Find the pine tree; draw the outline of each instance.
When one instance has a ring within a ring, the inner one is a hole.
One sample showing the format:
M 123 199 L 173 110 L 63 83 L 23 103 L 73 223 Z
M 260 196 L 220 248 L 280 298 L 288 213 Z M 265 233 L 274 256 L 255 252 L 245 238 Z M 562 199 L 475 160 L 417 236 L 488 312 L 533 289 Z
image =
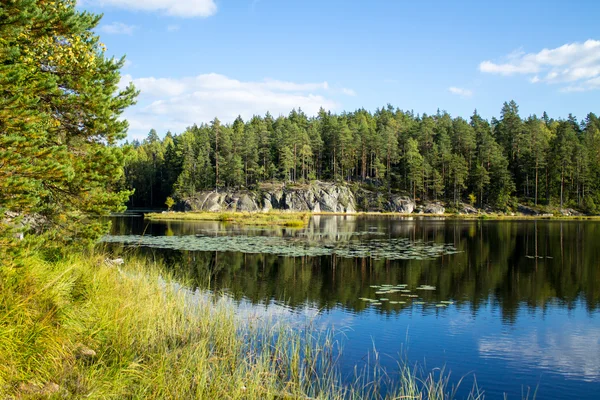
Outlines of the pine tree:
M 123 149 L 116 144 L 125 137 L 127 122 L 118 118 L 125 108 L 133 103 L 136 93 L 132 86 L 118 93 L 119 71 L 125 61 L 106 57 L 103 46 L 93 32 L 101 17 L 76 10 L 74 0 L 49 1 L 15 0 L 0 5 L 0 150 L 0 209 L 44 214 L 63 239 L 95 238 L 104 231 L 99 217 L 120 209 L 129 193 L 115 190 L 121 180 L 124 160 Z M 66 219 L 83 224 L 65 224 L 58 221 Z
M 550 141 L 550 131 L 542 120 L 538 119 L 534 116 L 528 118 L 524 127 L 524 142 L 525 146 L 523 155 L 526 161 L 525 163 L 527 170 L 533 170 L 534 180 L 534 204 L 538 205 L 539 185 L 539 177 L 541 169 L 546 168 L 547 164 Z
M 411 189 L 413 197 L 416 201 L 416 195 L 417 191 L 421 191 L 423 188 L 422 172 L 423 170 L 423 158 L 419 151 L 418 144 L 416 140 L 411 138 L 407 142 L 407 148 L 405 156 L 408 172 L 409 180 L 411 184 Z
M 564 206 L 564 203 L 568 193 L 565 193 L 565 187 L 568 180 L 573 171 L 577 137 L 575 131 L 572 121 L 560 121 L 557 127 L 557 131 L 552 144 L 553 162 L 554 176 L 558 179 L 560 204 L 561 210 Z

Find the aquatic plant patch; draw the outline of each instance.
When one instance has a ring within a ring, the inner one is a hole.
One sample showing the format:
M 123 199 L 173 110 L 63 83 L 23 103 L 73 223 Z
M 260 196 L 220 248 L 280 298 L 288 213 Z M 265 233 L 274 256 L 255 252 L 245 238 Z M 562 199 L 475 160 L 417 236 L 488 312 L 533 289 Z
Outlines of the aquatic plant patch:
M 223 252 L 262 253 L 291 257 L 335 255 L 346 258 L 365 258 L 399 260 L 431 260 L 446 255 L 460 253 L 452 244 L 426 243 L 419 241 L 411 241 L 405 238 L 394 238 L 382 240 L 357 241 L 330 243 L 321 243 L 309 242 L 300 238 L 260 236 L 211 236 L 200 234 L 199 235 L 173 236 L 108 235 L 101 240 L 106 243 L 118 243 L 128 246 L 194 251 Z M 402 285 L 396 287 L 402 290 Z

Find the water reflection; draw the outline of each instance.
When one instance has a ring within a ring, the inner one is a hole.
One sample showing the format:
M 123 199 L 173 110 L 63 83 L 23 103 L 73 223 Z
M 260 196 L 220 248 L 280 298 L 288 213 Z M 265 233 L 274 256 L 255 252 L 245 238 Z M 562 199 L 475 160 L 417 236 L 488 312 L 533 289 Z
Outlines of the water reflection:
M 191 236 L 200 235 L 227 238 L 240 236 L 281 238 L 295 244 L 341 247 L 400 238 L 428 244 L 450 244 L 460 252 L 429 259 L 390 260 L 367 257 L 346 258 L 335 255 L 286 257 L 275 254 L 256 254 L 239 252 L 197 251 L 112 246 L 115 252 L 138 251 L 162 260 L 195 289 L 225 292 L 240 306 L 240 313 L 275 313 L 300 319 L 317 318 L 314 323 L 348 329 L 344 349 L 350 367 L 364 359 L 375 343 L 380 351 L 394 357 L 405 344 L 412 361 L 424 361 L 433 366 L 447 365 L 458 379 L 464 374 L 475 372 L 479 384 L 486 390 L 487 398 L 501 398 L 504 392 L 519 399 L 522 387 L 540 385 L 537 398 L 593 398 L 600 389 L 600 257 L 600 222 L 576 221 L 468 221 L 441 219 L 316 216 L 305 229 L 242 227 L 216 222 L 166 222 L 149 224 L 141 218 L 116 218 L 113 225 L 114 235 Z M 404 284 L 420 297 L 401 304 L 386 302 L 376 306 L 360 299 L 376 297 L 374 286 Z M 434 291 L 414 291 L 420 285 L 436 286 Z M 436 307 L 441 301 L 454 301 L 446 308 Z M 395 366 L 395 358 L 389 357 L 390 366 Z
M 339 306 L 358 313 L 368 307 L 360 298 L 373 296 L 371 285 L 404 283 L 414 288 L 423 284 L 436 286 L 437 290 L 430 293 L 420 293 L 427 302 L 453 300 L 459 305 L 469 305 L 474 312 L 490 301 L 499 304 L 504 322 L 513 322 L 521 305 L 543 309 L 549 302 L 558 301 L 566 308 L 574 308 L 581 298 L 589 312 L 595 310 L 600 300 L 600 269 L 597 264 L 600 259 L 600 224 L 587 222 L 505 222 L 440 220 L 436 221 L 361 218 L 357 217 L 315 217 L 307 229 L 264 229 L 253 227 L 239 227 L 216 222 L 151 224 L 147 226 L 136 226 L 120 218 L 115 225 L 114 232 L 120 234 L 144 232 L 151 235 L 171 234 L 177 236 L 201 233 L 222 236 L 277 236 L 303 238 L 321 245 L 331 242 L 369 241 L 401 237 L 416 241 L 453 244 L 461 253 L 443 256 L 433 260 L 378 260 L 363 257 L 351 259 L 333 256 L 311 257 L 281 257 L 270 254 L 260 254 L 155 250 L 142 250 L 161 257 L 197 286 L 218 290 L 225 287 L 238 299 L 246 298 L 255 303 L 280 299 L 293 308 L 310 302 L 327 309 Z M 401 312 L 405 307 L 387 304 L 378 310 L 383 313 Z
M 576 325 L 562 325 L 558 331 L 534 329 L 529 331 L 500 338 L 496 337 L 484 337 L 479 340 L 478 346 L 481 356 L 485 358 L 498 358 L 513 363 L 518 362 L 521 366 L 526 365 L 532 368 L 543 368 L 549 371 L 558 372 L 567 377 L 592 382 L 597 381 L 600 376 L 600 330 L 596 327 L 592 327 L 586 324 L 578 324 Z

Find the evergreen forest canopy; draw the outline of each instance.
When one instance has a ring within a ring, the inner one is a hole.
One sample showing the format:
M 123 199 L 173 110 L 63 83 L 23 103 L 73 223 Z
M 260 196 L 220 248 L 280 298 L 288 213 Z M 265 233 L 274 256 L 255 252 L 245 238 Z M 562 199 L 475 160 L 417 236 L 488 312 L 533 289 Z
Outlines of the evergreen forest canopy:
M 567 120 L 550 118 L 545 112 L 541 119 L 534 115 L 522 119 L 515 101 L 503 104 L 499 118 L 484 119 L 475 111 L 468 121 L 439 111 L 434 115 L 417 115 L 388 106 L 371 113 L 363 109 L 337 115 L 321 109 L 316 117 L 308 117 L 300 110 L 292 110 L 288 117 L 255 116 L 246 122 L 240 116 L 231 124 L 223 124 L 216 118 L 208 124 L 194 125 L 179 135 L 167 133 L 162 141 L 153 129 L 145 140 L 125 145 L 134 148 L 126 162 L 126 186 L 136 190 L 128 204 L 133 207 L 163 207 L 167 196 L 183 199 L 201 190 L 218 190 L 224 188 L 253 188 L 264 182 L 304 182 L 316 179 L 342 182 L 367 183 L 389 192 L 403 192 L 418 200 L 443 200 L 452 204 L 464 201 L 480 207 L 488 206 L 500 210 L 515 208 L 517 200 L 534 205 L 558 205 L 562 208 L 567 206 L 593 213 L 600 213 L 600 120 L 591 112 L 580 124 L 571 114 Z

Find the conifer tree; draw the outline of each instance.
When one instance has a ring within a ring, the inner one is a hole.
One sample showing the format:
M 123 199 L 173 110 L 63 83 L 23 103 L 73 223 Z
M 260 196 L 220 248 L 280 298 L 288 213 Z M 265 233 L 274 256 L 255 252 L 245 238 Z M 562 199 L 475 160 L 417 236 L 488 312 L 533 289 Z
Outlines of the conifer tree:
M 129 193 L 115 190 L 122 177 L 124 156 L 118 141 L 126 136 L 127 122 L 119 119 L 119 115 L 134 102 L 136 92 L 132 86 L 119 92 L 120 70 L 125 59 L 106 58 L 104 47 L 92 31 L 98 24 L 100 16 L 78 11 L 73 0 L 42 1 L 14 0 L 0 4 L 0 175 L 0 213 L 9 210 L 26 214 L 35 213 L 44 214 L 54 229 L 61 231 L 60 239 L 96 238 L 103 230 L 98 217 L 121 208 Z

